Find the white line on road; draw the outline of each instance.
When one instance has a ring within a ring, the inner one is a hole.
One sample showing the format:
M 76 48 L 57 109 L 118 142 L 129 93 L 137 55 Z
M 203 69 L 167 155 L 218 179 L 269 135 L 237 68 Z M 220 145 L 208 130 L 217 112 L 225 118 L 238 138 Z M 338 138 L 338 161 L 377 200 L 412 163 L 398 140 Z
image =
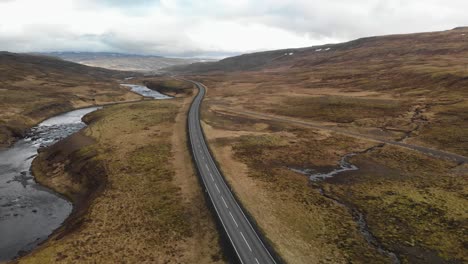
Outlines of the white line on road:
M 214 178 L 212 174 L 210 173 L 211 178 L 214 183 Z
M 221 197 L 226 208 L 228 208 L 228 206 L 223 196 L 221 196 Z
M 218 188 L 217 184 L 215 184 L 216 190 L 217 188 L 218 193 L 220 193 L 220 189 Z
M 240 232 L 240 233 L 244 240 L 250 251 L 252 251 L 252 250 L 250 246 L 247 241 L 242 232 Z
M 209 171 L 209 168 L 207 164 L 205 162 L 205 165 L 208 171 Z
M 259 264 L 260 264 L 260 263 L 256 257 L 255 259 L 256 263 Z
M 237 228 L 238 226 L 238 225 L 235 219 L 230 211 L 229 210 L 229 215 L 230 213 L 231 217 L 233 220 Z

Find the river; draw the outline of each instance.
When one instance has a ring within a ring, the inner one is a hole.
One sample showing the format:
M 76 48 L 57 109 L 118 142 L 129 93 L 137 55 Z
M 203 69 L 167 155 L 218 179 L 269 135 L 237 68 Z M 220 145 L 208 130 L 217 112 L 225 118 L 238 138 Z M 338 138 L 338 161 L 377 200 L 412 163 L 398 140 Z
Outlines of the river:
M 48 119 L 31 129 L 26 137 L 16 142 L 12 147 L 0 152 L 0 262 L 12 259 L 23 251 L 29 251 L 48 238 L 50 234 L 60 226 L 70 214 L 73 208 L 72 204 L 63 197 L 36 182 L 31 172 L 31 164 L 39 148 L 49 146 L 87 126 L 81 120 L 83 116 L 100 108 L 101 107 L 91 107 L 68 112 Z M 145 86 L 130 84 L 122 84 L 140 95 L 157 99 L 170 99 L 171 97 L 149 89 Z
M 146 87 L 146 86 L 131 84 L 120 84 L 123 86 L 128 87 L 134 92 L 146 97 L 150 97 L 154 99 L 168 99 L 172 98 L 172 97 L 162 94 L 154 90 L 152 90 Z
M 30 171 L 32 161 L 37 154 L 37 150 L 41 147 L 49 146 L 58 141 L 82 129 L 86 125 L 80 120 L 84 115 L 98 109 L 97 106 L 73 111 L 50 118 L 32 128 L 26 137 L 18 141 L 10 148 L 0 152 L 0 261 L 12 259 L 21 251 L 29 251 L 43 241 L 56 229 L 60 226 L 72 210 L 72 204 L 67 200 L 46 188 L 36 183 Z

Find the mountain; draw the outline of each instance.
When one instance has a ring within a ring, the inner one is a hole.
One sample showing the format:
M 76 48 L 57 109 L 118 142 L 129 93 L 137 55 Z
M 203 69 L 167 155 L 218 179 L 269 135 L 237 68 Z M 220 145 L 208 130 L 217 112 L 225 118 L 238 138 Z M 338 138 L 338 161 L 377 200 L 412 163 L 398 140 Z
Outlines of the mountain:
M 246 54 L 228 58 L 215 62 L 194 63 L 189 65 L 176 66 L 168 68 L 169 71 L 180 73 L 202 73 L 249 71 L 280 69 L 303 68 L 343 63 L 358 63 L 369 62 L 374 65 L 377 61 L 384 62 L 394 62 L 400 59 L 399 63 L 408 64 L 408 59 L 412 62 L 415 58 L 427 61 L 434 59 L 439 60 L 441 56 L 451 56 L 468 51 L 468 27 L 459 27 L 449 31 L 394 35 L 363 38 L 344 43 L 315 46 L 305 48 L 276 50 Z
M 100 67 L 109 69 L 118 70 L 144 72 L 158 72 L 160 69 L 178 65 L 188 64 L 196 62 L 207 61 L 202 59 L 193 59 L 169 58 L 158 56 L 149 56 L 117 53 L 99 52 L 52 52 L 48 53 L 41 53 L 50 56 L 58 57 L 62 59 L 90 66 Z

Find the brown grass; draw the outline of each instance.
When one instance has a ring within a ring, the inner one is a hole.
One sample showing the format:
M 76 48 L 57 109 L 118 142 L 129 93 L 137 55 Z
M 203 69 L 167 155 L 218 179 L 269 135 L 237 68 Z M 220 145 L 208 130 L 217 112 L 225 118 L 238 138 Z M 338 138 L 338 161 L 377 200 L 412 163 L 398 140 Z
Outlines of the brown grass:
M 360 167 L 359 171 L 345 174 L 323 182 L 311 184 L 306 176 L 293 172 L 287 168 L 293 167 L 314 169 L 319 172 L 331 170 L 344 153 L 362 151 L 372 145 L 363 141 L 331 133 L 326 133 L 298 127 L 288 127 L 283 124 L 241 116 L 236 117 L 233 111 L 226 115 L 212 111 L 206 106 L 203 113 L 206 124 L 204 128 L 216 157 L 225 175 L 246 208 L 253 216 L 262 230 L 278 252 L 288 263 L 339 263 L 354 262 L 389 263 L 390 259 L 380 253 L 364 239 L 358 228 L 351 212 L 341 205 L 320 194 L 318 188 L 323 188 L 326 195 L 364 213 L 371 231 L 386 249 L 396 252 L 404 263 L 431 263 L 466 260 L 463 245 L 464 235 L 461 227 L 466 225 L 466 202 L 463 198 L 466 194 L 465 185 L 466 171 L 452 169 L 454 164 L 422 156 L 407 150 L 391 147 L 356 156 L 352 161 Z
M 184 142 L 175 143 L 176 139 L 185 139 L 185 133 L 179 122 L 185 118 L 189 98 L 163 101 L 151 101 L 111 106 L 93 113 L 85 118 L 90 124 L 82 133 L 97 142 L 75 153 L 67 158 L 86 153 L 91 149 L 96 152 L 95 158 L 105 169 L 105 184 L 100 194 L 91 201 L 89 209 L 76 220 L 75 228 L 64 233 L 59 233 L 30 255 L 19 261 L 25 263 L 44 263 L 57 262 L 66 263 L 87 262 L 110 263 L 120 262 L 183 263 L 216 263 L 223 262 L 216 229 L 208 209 L 204 206 L 205 202 L 191 165 L 179 166 L 181 162 L 191 163 Z M 66 178 L 71 173 L 67 170 L 76 160 L 67 160 L 64 166 L 56 165 L 59 174 Z M 52 187 L 58 186 L 52 182 Z M 49 170 L 51 166 L 44 166 Z
M 358 232 L 352 217 L 344 208 L 325 198 L 316 189 L 309 187 L 307 178 L 289 170 L 287 166 L 307 166 L 313 163 L 319 164 L 323 167 L 332 166 L 340 154 L 361 147 L 355 140 L 343 137 L 335 138 L 299 128 L 287 129 L 283 127 L 282 131 L 273 132 L 266 128 L 252 132 L 251 125 L 243 122 L 244 118 L 240 118 L 236 126 L 229 126 L 222 130 L 217 124 L 215 129 L 205 123 L 204 127 L 207 137 L 211 139 L 210 144 L 225 175 L 243 204 L 255 219 L 266 236 L 278 252 L 289 263 L 345 263 L 351 261 L 365 262 L 369 261 L 384 263 L 385 259 L 369 246 Z M 342 147 L 338 152 L 323 151 L 319 146 L 333 145 L 339 142 Z M 212 116 L 205 121 L 216 124 Z M 267 123 L 278 128 L 282 125 Z M 231 130 L 243 126 L 244 130 Z M 235 123 L 236 119 L 230 121 Z

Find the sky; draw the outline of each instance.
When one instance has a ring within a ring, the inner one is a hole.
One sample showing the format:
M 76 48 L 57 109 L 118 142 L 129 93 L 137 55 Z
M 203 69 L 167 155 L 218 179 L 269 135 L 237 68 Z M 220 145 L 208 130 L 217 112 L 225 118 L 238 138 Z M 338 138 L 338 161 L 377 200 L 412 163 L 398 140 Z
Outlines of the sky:
M 94 52 L 114 52 L 175 57 L 223 57 L 236 54 L 267 50 L 312 46 L 321 44 L 342 42 L 362 37 L 380 35 L 445 30 L 460 26 L 468 26 L 468 0 L 462 0 L 262 0 L 4 0 L 0 0 L 0 50 L 15 52 L 83 51 Z

